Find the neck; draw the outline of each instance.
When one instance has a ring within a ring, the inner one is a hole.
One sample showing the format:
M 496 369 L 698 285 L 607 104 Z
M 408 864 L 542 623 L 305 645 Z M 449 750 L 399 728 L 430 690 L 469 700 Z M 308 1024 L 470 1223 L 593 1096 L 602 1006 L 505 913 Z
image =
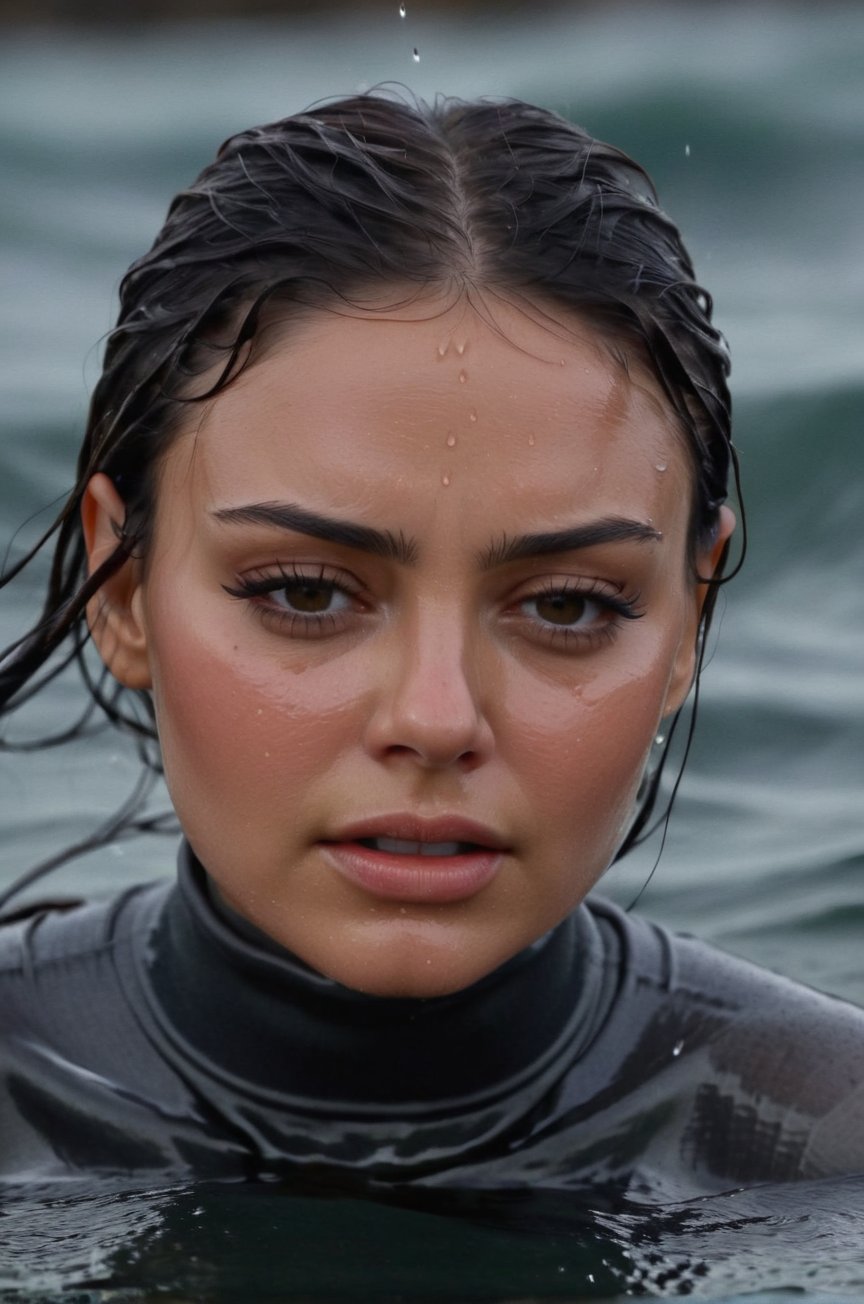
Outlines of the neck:
M 169 1021 L 186 1042 L 216 1070 L 295 1107 L 335 1112 L 409 1114 L 481 1104 L 512 1092 L 543 1073 L 567 1047 L 574 1053 L 574 1042 L 587 1044 L 604 1012 L 600 972 L 593 958 L 600 954 L 591 917 L 583 909 L 475 985 L 453 995 L 425 1000 L 361 995 L 312 970 L 217 900 L 202 866 L 185 844 L 180 853 L 179 890 L 173 894 L 151 941 L 148 958 L 149 981 Z

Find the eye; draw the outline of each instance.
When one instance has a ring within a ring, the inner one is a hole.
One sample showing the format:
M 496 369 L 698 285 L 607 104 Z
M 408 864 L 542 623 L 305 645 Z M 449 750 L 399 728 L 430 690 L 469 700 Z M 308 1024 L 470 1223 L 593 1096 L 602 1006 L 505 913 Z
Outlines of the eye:
M 338 634 L 349 628 L 364 609 L 364 603 L 349 580 L 328 575 L 314 568 L 308 570 L 299 566 L 281 567 L 274 573 L 264 570 L 240 575 L 235 586 L 222 586 L 230 596 L 248 603 L 251 611 L 268 627 L 279 633 L 299 638 L 317 638 Z
M 520 605 L 527 615 L 537 615 L 542 621 L 563 628 L 570 628 L 582 624 L 592 624 L 601 613 L 601 605 L 578 591 L 562 589 L 542 593 L 523 600 Z
M 568 577 L 558 581 L 551 579 L 538 591 L 527 594 L 517 601 L 512 611 L 529 637 L 553 649 L 576 652 L 589 651 L 615 638 L 624 622 L 638 618 L 645 613 L 638 606 L 638 594 L 628 595 L 620 587 L 601 581 Z
M 332 581 L 320 580 L 309 577 L 298 577 L 281 582 L 279 587 L 270 590 L 270 601 L 277 607 L 293 614 L 313 616 L 324 615 L 331 615 L 347 610 L 351 605 L 349 596 Z

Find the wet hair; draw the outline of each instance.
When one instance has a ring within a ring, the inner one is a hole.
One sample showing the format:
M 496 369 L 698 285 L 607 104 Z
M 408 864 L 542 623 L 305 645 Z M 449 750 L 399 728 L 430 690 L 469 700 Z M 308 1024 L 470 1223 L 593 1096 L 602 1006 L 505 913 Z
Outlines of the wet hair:
M 647 173 L 626 155 L 552 112 L 514 100 L 467 102 L 443 99 L 430 106 L 374 93 L 337 101 L 231 137 L 194 183 L 175 197 L 152 249 L 132 265 L 121 283 L 119 322 L 108 338 L 102 374 L 94 391 L 74 488 L 55 524 L 5 577 L 8 583 L 55 534 L 53 561 L 44 605 L 38 623 L 0 660 L 0 713 L 15 710 L 72 662 L 77 662 L 94 705 L 120 728 L 134 733 L 149 768 L 160 766 L 150 694 L 122 688 L 87 658 L 86 603 L 132 555 L 146 558 L 160 460 L 193 407 L 221 392 L 248 363 L 270 322 L 317 310 L 364 312 L 392 291 L 392 302 L 463 295 L 482 312 L 500 296 L 560 328 L 558 308 L 590 322 L 625 364 L 646 366 L 667 398 L 693 467 L 692 554 L 710 538 L 727 492 L 731 454 L 727 350 L 676 227 L 662 211 Z M 87 481 L 98 470 L 109 474 L 126 506 L 126 518 L 112 554 L 89 579 L 79 512 Z M 654 765 L 622 852 L 644 835 L 655 802 L 662 764 Z M 724 566 L 721 561 L 705 604 L 701 642 Z M 104 841 L 132 819 L 134 803 L 106 833 Z M 80 720 L 63 737 L 80 732 Z

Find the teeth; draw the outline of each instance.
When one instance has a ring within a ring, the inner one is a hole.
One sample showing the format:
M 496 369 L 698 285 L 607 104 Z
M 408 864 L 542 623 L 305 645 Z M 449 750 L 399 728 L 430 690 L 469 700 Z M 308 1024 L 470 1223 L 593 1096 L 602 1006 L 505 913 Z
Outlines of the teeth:
M 385 837 L 370 839 L 367 844 L 376 849 L 390 854 L 432 856 L 454 856 L 469 848 L 470 844 L 455 842 L 423 842 L 403 840 Z

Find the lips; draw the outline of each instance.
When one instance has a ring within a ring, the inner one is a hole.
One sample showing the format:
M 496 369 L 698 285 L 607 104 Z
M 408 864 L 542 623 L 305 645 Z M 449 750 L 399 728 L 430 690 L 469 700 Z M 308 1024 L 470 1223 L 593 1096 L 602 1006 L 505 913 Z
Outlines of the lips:
M 455 841 L 447 842 L 429 842 L 405 840 L 388 837 L 381 837 L 372 839 L 362 839 L 360 844 L 371 849 L 397 855 L 417 855 L 431 857 L 445 857 L 474 852 L 479 849 L 476 843 Z
M 500 834 L 486 826 L 455 816 L 444 816 L 426 820 L 406 813 L 370 819 L 346 826 L 321 844 L 330 863 L 351 883 L 376 897 L 396 901 L 436 904 L 464 900 L 477 894 L 497 875 L 507 851 L 507 844 Z

